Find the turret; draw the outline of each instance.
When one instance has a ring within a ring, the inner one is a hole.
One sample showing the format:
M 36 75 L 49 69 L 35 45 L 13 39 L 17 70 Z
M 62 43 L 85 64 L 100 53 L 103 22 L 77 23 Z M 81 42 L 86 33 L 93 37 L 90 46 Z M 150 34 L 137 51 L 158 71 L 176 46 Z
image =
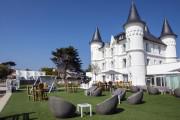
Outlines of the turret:
M 132 59 L 128 60 L 131 63 L 128 69 L 129 73 L 129 80 L 132 80 L 132 84 L 135 85 L 145 86 L 146 85 L 145 78 L 146 73 L 145 62 L 144 50 L 143 39 L 144 30 L 145 22 L 141 20 L 140 16 L 139 15 L 135 5 L 134 2 L 132 2 L 129 14 L 127 21 L 124 25 L 125 32 L 126 34 L 126 38 L 128 42 L 129 48 L 127 52 L 128 56 Z
M 165 54 L 166 59 L 166 63 L 176 62 L 177 55 L 176 54 L 176 39 L 177 35 L 175 34 L 174 33 L 171 28 L 169 24 L 167 19 L 165 17 L 164 21 L 161 34 L 160 39 L 161 39 L 163 43 L 167 45 L 166 47 Z
M 94 31 L 93 37 L 90 43 L 91 51 L 91 60 L 92 62 L 97 60 L 101 59 L 101 55 L 102 57 L 101 53 L 102 54 L 100 50 L 99 52 L 99 47 L 100 49 L 103 45 L 103 41 L 102 41 L 100 33 L 98 28 L 97 26 L 95 33 Z

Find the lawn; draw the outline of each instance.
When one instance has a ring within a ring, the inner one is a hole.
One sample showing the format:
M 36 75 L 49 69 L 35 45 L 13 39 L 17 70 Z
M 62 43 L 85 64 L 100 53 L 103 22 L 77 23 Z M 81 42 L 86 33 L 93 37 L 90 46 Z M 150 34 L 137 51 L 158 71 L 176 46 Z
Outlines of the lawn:
M 173 97 L 175 96 L 165 95 L 149 95 L 145 93 L 144 96 L 144 101 L 142 104 L 136 105 L 130 105 L 125 101 L 124 101 L 117 107 L 120 111 L 112 115 L 99 115 L 95 113 L 95 107 L 97 103 L 101 102 L 107 98 L 111 96 L 109 92 L 103 92 L 104 96 L 99 97 L 95 97 L 85 96 L 83 91 L 80 91 L 76 93 L 67 93 L 63 91 L 57 91 L 59 92 L 54 92 L 48 95 L 51 96 L 57 96 L 62 97 L 67 100 L 75 104 L 87 102 L 93 105 L 93 111 L 94 113 L 92 117 L 88 116 L 90 115 L 86 115 L 82 118 L 81 119 L 79 115 L 77 116 L 72 118 L 68 118 L 68 120 L 90 119 L 93 120 L 180 120 L 180 99 Z M 15 115 L 19 114 L 22 116 L 18 119 L 22 119 L 23 114 L 25 116 L 27 115 L 23 113 L 28 113 L 30 117 L 31 120 L 37 119 L 38 120 L 55 120 L 55 119 L 52 114 L 48 108 L 48 102 L 46 101 L 41 102 L 39 101 L 37 102 L 29 101 L 27 96 L 26 91 L 18 91 L 20 92 L 13 93 L 13 94 L 10 100 L 3 111 L 0 114 L 0 119 L 2 119 L 2 117 Z M 126 97 L 130 95 L 132 93 L 127 93 Z

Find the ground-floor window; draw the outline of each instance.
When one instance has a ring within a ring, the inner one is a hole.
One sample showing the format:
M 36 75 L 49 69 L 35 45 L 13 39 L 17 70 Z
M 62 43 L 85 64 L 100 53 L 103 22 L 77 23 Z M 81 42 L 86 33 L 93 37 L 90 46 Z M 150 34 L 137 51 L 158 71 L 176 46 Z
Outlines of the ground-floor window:
M 146 84 L 151 86 L 155 86 L 168 87 L 168 88 L 173 89 L 180 87 L 180 75 L 176 74 L 178 75 L 169 75 L 155 76 L 146 76 Z

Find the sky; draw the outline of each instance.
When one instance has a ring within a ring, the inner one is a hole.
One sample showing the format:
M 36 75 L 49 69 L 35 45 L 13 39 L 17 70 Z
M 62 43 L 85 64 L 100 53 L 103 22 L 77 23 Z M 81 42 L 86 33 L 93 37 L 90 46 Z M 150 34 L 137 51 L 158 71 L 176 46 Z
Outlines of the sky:
M 51 52 L 55 50 L 56 48 L 67 47 L 71 45 L 78 49 L 79 54 L 82 61 L 82 66 L 85 70 L 90 63 L 90 47 L 89 43 L 96 28 L 98 26 L 100 30 L 101 36 L 104 42 L 110 42 L 111 35 L 115 35 L 123 31 L 123 25 L 126 21 L 129 13 L 129 9 L 131 4 L 131 0 L 0 0 L 0 62 L 13 61 L 17 64 L 16 69 L 27 69 L 38 70 L 43 67 L 56 67 L 50 59 L 52 56 Z M 175 33 L 180 36 L 180 0 L 134 0 L 139 13 L 141 17 L 147 24 L 150 30 L 155 36 L 159 36 L 161 32 L 163 20 L 166 17 Z M 180 56 L 180 38 L 177 38 L 177 55 Z

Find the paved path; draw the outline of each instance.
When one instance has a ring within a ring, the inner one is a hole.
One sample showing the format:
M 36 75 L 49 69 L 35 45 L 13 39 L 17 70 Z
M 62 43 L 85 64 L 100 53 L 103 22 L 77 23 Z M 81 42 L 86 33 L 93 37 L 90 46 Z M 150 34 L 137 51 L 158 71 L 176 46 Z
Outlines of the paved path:
M 7 94 L 6 92 L 4 96 L 0 98 L 0 112 L 1 112 L 7 103 L 10 98 L 12 94 L 11 92 L 7 92 Z

